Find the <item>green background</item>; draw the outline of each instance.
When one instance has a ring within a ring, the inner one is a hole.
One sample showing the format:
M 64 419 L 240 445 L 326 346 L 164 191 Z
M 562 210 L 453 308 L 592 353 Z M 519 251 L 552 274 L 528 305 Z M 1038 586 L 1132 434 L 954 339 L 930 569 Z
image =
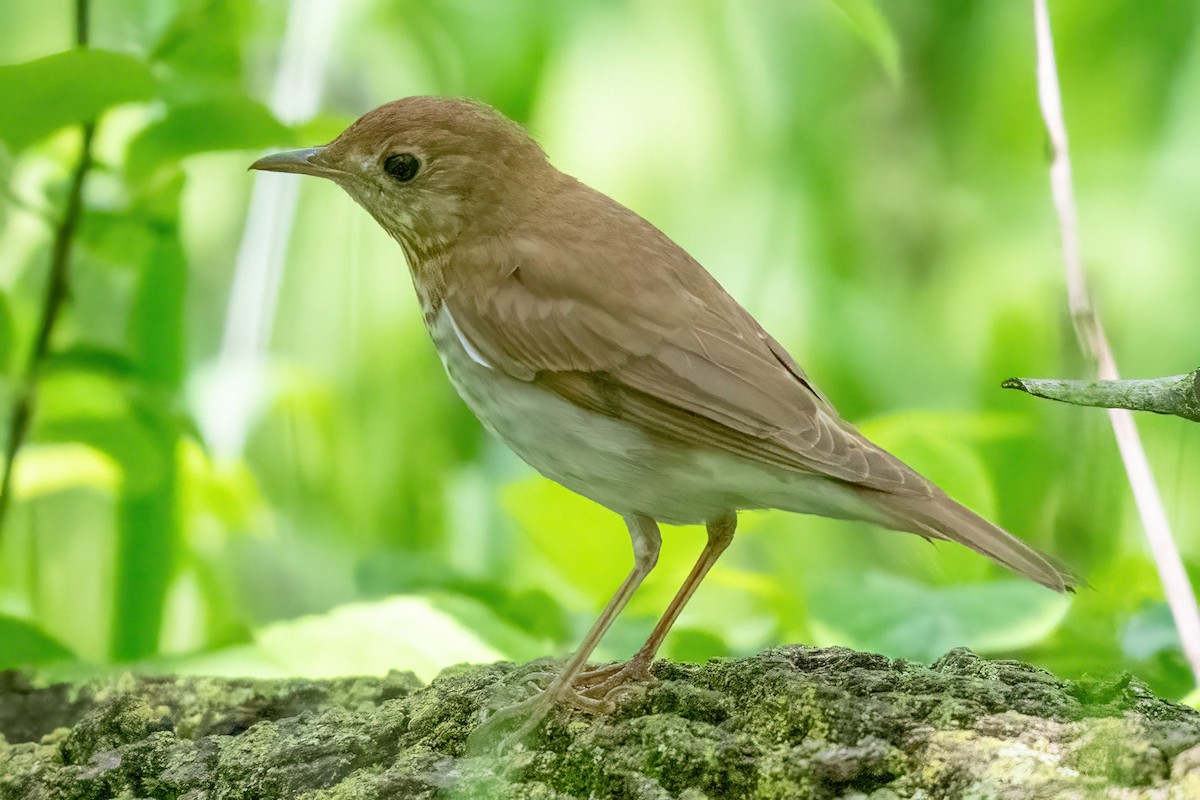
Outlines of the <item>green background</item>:
M 53 240 L 80 147 L 79 123 L 98 114 L 98 129 L 70 266 L 70 297 L 38 372 L 34 421 L 14 471 L 12 503 L 0 533 L 0 666 L 35 662 L 67 675 L 139 661 L 141 668 L 227 674 L 328 676 L 412 668 L 426 680 L 448 664 L 566 653 L 578 640 L 632 562 L 627 536 L 618 517 L 542 479 L 487 435 L 453 394 L 422 325 L 400 250 L 338 187 L 304 178 L 262 368 L 223 382 L 216 363 L 247 339 L 227 333 L 227 308 L 253 184 L 302 179 L 245 171 L 262 151 L 323 143 L 372 106 L 409 94 L 467 95 L 487 101 L 528 126 L 558 166 L 643 214 L 697 257 L 786 346 L 847 417 L 970 506 L 1080 569 L 1091 585 L 1067 599 L 1016 578 L 966 550 L 858 525 L 770 512 L 744 513 L 740 535 L 683 615 L 663 654 L 696 661 L 794 641 L 851 646 L 926 661 L 957 645 L 1029 660 L 1066 676 L 1128 669 L 1171 698 L 1192 687 L 1103 412 L 1048 403 L 998 388 L 1006 376 L 1086 376 L 1069 324 L 1035 83 L 1031 12 L 1027 3 L 894 0 L 489 2 L 341 2 L 318 117 L 289 125 L 267 110 L 289 5 L 265 0 L 127 0 L 94 4 L 90 53 L 74 52 L 71 2 L 0 2 L 0 344 L 5 422 L 22 387 L 41 311 Z M 1129 377 L 1184 373 L 1198 363 L 1195 304 L 1200 288 L 1200 10 L 1191 0 L 1145 3 L 1052 3 L 1087 269 L 1120 366 Z M 1200 425 L 1142 415 L 1138 421 L 1188 568 L 1200 569 Z M 702 547 L 702 529 L 667 529 L 662 561 L 596 655 L 623 659 L 639 645 Z M 218 447 L 202 433 L 234 407 L 252 409 L 244 446 Z

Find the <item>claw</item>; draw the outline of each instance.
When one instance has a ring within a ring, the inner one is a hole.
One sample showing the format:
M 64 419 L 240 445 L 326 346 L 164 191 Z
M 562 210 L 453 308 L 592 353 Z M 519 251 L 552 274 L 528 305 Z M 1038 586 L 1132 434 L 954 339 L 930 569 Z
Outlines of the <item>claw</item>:
M 607 714 L 615 710 L 615 701 L 607 696 L 592 697 L 569 686 L 556 687 L 552 685 L 525 699 L 498 709 L 483 721 L 468 737 L 468 748 L 477 752 L 495 746 L 505 750 L 526 738 L 559 704 L 590 714 Z M 500 733 L 508 723 L 518 719 L 522 720 L 516 729 L 506 734 Z
M 505 749 L 517 743 L 530 733 L 560 704 L 588 714 L 608 714 L 615 710 L 620 693 L 636 684 L 650 683 L 656 680 L 650 671 L 651 658 L 636 655 L 626 663 L 614 663 L 581 673 L 569 684 L 559 682 L 566 676 L 547 671 L 533 672 L 521 677 L 522 684 L 535 689 L 536 693 L 525 699 L 500 708 L 487 717 L 469 736 L 468 744 L 471 749 L 478 750 L 495 746 Z M 519 719 L 521 723 L 510 733 L 502 734 L 501 730 L 510 722 Z M 543 686 L 541 682 L 550 679 L 549 686 Z
M 585 689 L 593 685 L 601 682 L 613 675 L 621 671 L 626 665 L 620 662 L 615 662 L 605 666 L 590 670 L 585 671 L 580 674 L 573 684 L 577 689 Z
M 583 674 L 581 678 L 588 677 L 593 679 L 585 683 L 581 693 L 588 698 L 601 699 L 615 705 L 615 695 L 621 690 L 633 684 L 650 683 L 656 680 L 650 671 L 650 663 L 646 660 L 634 656 L 629 662 L 609 666 Z M 580 686 L 578 680 L 575 686 Z

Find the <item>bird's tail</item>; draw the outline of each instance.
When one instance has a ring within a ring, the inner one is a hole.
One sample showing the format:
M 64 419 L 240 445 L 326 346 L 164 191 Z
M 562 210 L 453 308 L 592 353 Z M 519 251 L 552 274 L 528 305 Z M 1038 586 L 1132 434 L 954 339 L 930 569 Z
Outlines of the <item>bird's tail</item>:
M 1055 591 L 1073 591 L 1080 581 L 1071 571 L 1051 558 L 946 496 L 940 494 L 932 498 L 913 498 L 890 495 L 876 505 L 888 516 L 888 526 L 928 537 L 958 542 L 990 558 L 1009 569 Z

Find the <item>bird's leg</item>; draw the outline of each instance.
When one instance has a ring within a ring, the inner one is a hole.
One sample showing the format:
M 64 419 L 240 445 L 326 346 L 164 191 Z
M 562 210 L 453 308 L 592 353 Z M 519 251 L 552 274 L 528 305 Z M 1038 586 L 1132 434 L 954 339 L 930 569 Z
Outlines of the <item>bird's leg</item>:
M 602 668 L 581 674 L 575 684 L 587 698 L 607 699 L 611 693 L 627 683 L 652 680 L 650 668 L 655 655 L 669 631 L 701 582 L 732 540 L 736 529 L 736 513 L 731 511 L 708 521 L 706 525 L 708 538 L 706 545 L 691 572 L 656 625 L 647 641 L 628 662 Z
M 565 663 L 555 679 L 540 693 L 528 699 L 498 710 L 484 724 L 491 730 L 500 722 L 518 716 L 525 716 L 526 720 L 516 734 L 519 738 L 539 723 L 556 703 L 561 702 L 592 713 L 604 713 L 612 708 L 613 703 L 605 698 L 588 698 L 574 688 L 575 682 L 591 654 L 611 625 L 657 562 L 661 545 L 661 537 L 657 523 L 649 517 L 639 514 L 630 514 L 625 517 L 633 545 L 635 564 L 573 655 Z

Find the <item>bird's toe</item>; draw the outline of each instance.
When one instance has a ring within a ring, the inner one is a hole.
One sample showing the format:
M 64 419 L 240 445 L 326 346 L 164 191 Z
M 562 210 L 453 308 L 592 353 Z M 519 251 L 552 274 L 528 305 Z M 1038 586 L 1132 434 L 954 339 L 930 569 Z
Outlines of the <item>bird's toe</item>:
M 582 678 L 589 675 L 593 677 L 581 689 L 582 694 L 590 698 L 601 699 L 614 703 L 616 698 L 622 690 L 634 685 L 654 682 L 656 679 L 651 672 L 649 661 L 636 656 L 628 662 L 607 667 L 587 673 Z M 576 688 L 581 685 L 577 681 Z

